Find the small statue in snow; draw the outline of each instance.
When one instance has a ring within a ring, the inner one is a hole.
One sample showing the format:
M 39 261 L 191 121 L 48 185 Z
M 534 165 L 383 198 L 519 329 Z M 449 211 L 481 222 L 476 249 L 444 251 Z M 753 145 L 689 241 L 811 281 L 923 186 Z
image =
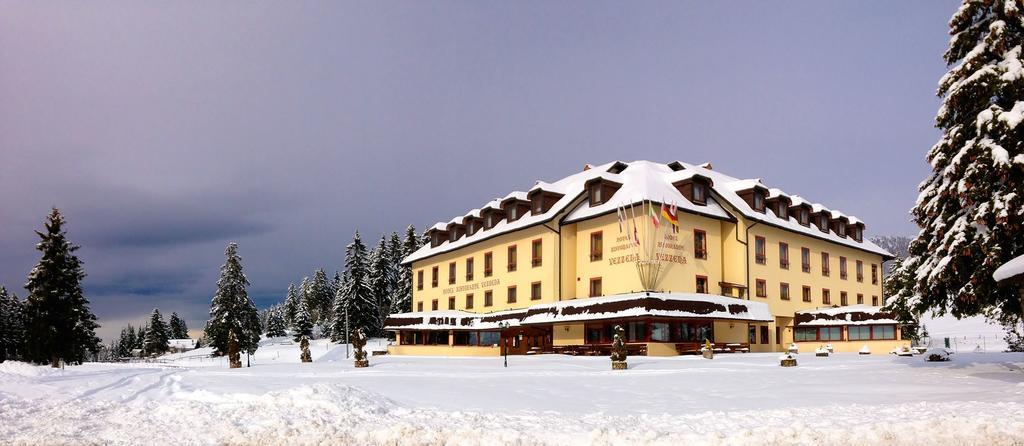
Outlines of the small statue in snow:
M 713 359 L 714 348 L 712 344 L 709 339 L 705 339 L 705 345 L 701 348 L 702 356 L 706 359 Z
M 233 329 L 228 331 L 228 350 L 229 368 L 241 368 L 240 352 L 240 348 L 238 340 Z
M 627 360 L 627 350 L 624 344 L 624 329 L 619 325 L 614 326 L 614 332 L 611 357 L 612 365 L 612 370 L 626 370 L 628 367 L 626 360 Z
M 828 357 L 829 355 L 829 350 L 823 345 L 818 347 L 815 351 L 815 356 L 818 357 Z
M 924 354 L 924 359 L 929 362 L 941 362 L 950 361 L 950 355 L 948 350 L 941 348 L 932 348 L 927 350 Z
M 361 327 L 355 331 L 352 341 L 353 348 L 355 349 L 354 355 L 356 368 L 363 368 L 368 367 L 369 364 L 366 353 L 363 349 L 367 342 L 367 337 Z
M 872 353 L 871 352 L 867 344 L 866 344 L 862 346 L 863 347 L 859 350 L 859 354 L 862 355 L 869 355 Z
M 786 352 L 793 354 L 798 354 L 798 348 L 797 344 L 793 343 L 791 343 L 788 348 L 788 351 Z
M 780 361 L 780 367 L 793 367 L 797 366 L 797 362 L 795 358 L 792 354 L 787 352 L 779 357 Z

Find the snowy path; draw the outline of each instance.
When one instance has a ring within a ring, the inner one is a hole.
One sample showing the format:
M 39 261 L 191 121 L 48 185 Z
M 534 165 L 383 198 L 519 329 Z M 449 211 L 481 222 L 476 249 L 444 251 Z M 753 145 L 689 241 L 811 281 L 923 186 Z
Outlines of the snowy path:
M 88 364 L 62 371 L 16 363 L 0 363 L 0 443 L 7 444 L 383 444 L 739 444 L 1024 444 L 1024 354 L 958 354 L 952 363 L 934 364 L 915 358 L 845 355 L 822 358 L 802 354 L 797 369 L 778 368 L 775 354 L 721 355 L 711 362 L 695 358 L 631 358 L 629 372 L 610 372 L 607 358 L 511 357 L 509 369 L 502 368 L 500 358 L 442 358 L 376 357 L 369 369 L 357 370 L 336 350 L 325 351 L 314 364 L 277 363 L 258 357 L 256 366 L 235 371 L 219 367 L 170 367 L 153 364 Z M 269 347 L 262 355 L 281 356 Z

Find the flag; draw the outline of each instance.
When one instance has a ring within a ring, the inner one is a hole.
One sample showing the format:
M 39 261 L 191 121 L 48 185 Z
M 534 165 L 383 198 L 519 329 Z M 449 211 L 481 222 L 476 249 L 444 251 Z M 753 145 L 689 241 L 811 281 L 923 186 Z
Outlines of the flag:
M 640 240 L 639 239 L 636 225 L 634 225 L 633 230 L 634 241 L 637 246 L 641 245 L 640 244 Z
M 674 202 L 670 209 L 670 212 L 672 216 L 672 220 L 674 227 L 674 232 L 678 233 L 681 229 L 680 224 L 678 218 L 678 211 L 677 206 Z
M 652 220 L 652 223 L 654 226 L 656 228 L 660 227 L 660 219 L 659 219 L 652 202 L 649 202 L 648 205 L 649 210 L 649 214 Z
M 678 218 L 676 214 L 674 205 L 670 209 L 668 205 L 663 203 L 661 206 L 661 212 L 663 217 L 672 225 L 672 229 L 673 233 L 677 232 L 679 228 Z
M 624 215 L 624 211 L 621 206 L 616 208 L 617 213 L 618 225 L 620 235 L 623 231 Z

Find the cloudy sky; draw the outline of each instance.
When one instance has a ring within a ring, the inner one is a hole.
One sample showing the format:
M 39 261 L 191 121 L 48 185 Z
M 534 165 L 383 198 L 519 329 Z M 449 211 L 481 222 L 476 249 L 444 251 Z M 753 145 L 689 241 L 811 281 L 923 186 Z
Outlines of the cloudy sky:
M 51 205 L 64 211 L 88 273 L 85 285 L 107 336 L 128 321 L 139 321 L 155 307 L 184 315 L 192 328 L 202 328 L 226 243 L 237 240 L 258 306 L 280 300 L 287 285 L 321 265 L 333 271 L 341 267 L 344 247 L 357 229 L 369 240 L 412 224 L 421 229 L 539 180 L 554 180 L 580 170 L 585 163 L 640 159 L 713 163 L 717 171 L 754 178 L 865 219 L 870 234 L 915 234 L 907 213 L 916 198 L 916 186 L 928 172 L 923 156 L 939 135 L 932 124 L 939 102 L 934 93 L 955 0 L 897 2 L 641 2 L 530 2 L 399 1 L 391 2 L 61 2 L 11 1 L 0 3 L 0 282 L 24 296 L 25 275 L 38 259 L 35 233 Z

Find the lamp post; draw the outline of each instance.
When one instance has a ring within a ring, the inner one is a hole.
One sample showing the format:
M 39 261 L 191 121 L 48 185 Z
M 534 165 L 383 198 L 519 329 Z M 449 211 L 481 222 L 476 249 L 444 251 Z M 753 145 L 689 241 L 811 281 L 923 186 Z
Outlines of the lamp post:
M 504 355 L 504 367 L 508 368 L 507 367 L 508 347 L 507 338 L 503 334 L 504 330 L 508 329 L 511 325 L 507 322 L 498 322 L 498 328 L 500 329 L 499 333 L 502 339 Z

